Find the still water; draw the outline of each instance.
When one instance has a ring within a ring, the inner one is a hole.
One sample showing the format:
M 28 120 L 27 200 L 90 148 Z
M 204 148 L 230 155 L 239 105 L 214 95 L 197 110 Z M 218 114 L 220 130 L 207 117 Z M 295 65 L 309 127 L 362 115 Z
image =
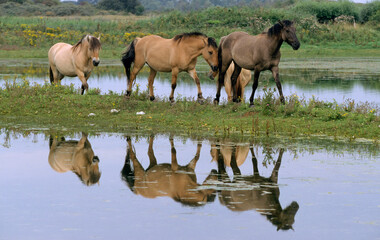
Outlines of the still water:
M 55 134 L 51 135 L 38 132 L 10 132 L 3 130 L 0 136 L 0 239 L 201 239 L 380 239 L 380 158 L 378 146 L 364 143 L 348 144 L 325 140 L 315 141 L 295 141 L 284 144 L 276 142 L 232 142 L 227 140 L 191 139 L 186 137 L 165 135 L 147 136 L 100 133 L 94 136 L 85 133 Z
M 339 58 L 317 59 L 285 59 L 280 62 L 280 74 L 284 95 L 288 96 L 295 94 L 308 100 L 313 97 L 325 101 L 343 103 L 349 99 L 360 103 L 368 102 L 375 105 L 380 105 L 380 58 Z M 4 85 L 6 79 L 20 81 L 26 79 L 33 83 L 42 84 L 49 81 L 48 74 L 48 62 L 44 59 L 31 59 L 27 60 L 13 59 L 0 60 L 0 87 Z M 99 88 L 103 94 L 112 91 L 118 93 L 126 92 L 127 83 L 123 68 L 120 61 L 114 60 L 102 60 L 101 64 L 94 70 L 89 80 L 89 88 Z M 202 91 L 204 97 L 214 98 L 216 91 L 216 82 L 207 78 L 207 74 L 210 69 L 205 61 L 200 58 L 197 67 L 198 74 L 200 78 Z M 196 85 L 187 73 L 180 73 L 175 94 L 175 99 L 180 99 L 184 97 L 196 98 L 197 94 Z M 171 90 L 171 73 L 158 73 L 154 83 L 155 96 L 168 97 Z M 256 96 L 263 96 L 262 87 L 267 86 L 274 89 L 275 84 L 270 72 L 266 71 L 261 74 L 259 86 Z M 138 85 L 141 91 L 147 90 L 148 68 L 144 68 L 137 77 L 134 91 Z M 81 85 L 79 79 L 66 77 L 61 82 L 66 85 L 73 84 L 79 89 Z M 245 98 L 248 99 L 251 93 L 252 82 L 246 87 Z M 226 101 L 226 94 L 223 90 L 221 101 Z

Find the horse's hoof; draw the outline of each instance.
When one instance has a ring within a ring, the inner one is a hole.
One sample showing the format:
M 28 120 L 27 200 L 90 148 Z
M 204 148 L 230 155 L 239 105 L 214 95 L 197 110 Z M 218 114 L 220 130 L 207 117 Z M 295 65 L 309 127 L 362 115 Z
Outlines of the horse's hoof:
M 154 101 L 155 99 L 155 97 L 154 96 L 150 96 L 150 101 Z
M 200 104 L 204 104 L 205 100 L 203 97 L 201 97 L 197 99 L 197 102 Z
M 218 105 L 219 104 L 219 100 L 215 98 L 213 102 L 214 102 L 214 105 Z
M 252 103 L 250 103 L 249 108 L 254 108 L 254 104 Z

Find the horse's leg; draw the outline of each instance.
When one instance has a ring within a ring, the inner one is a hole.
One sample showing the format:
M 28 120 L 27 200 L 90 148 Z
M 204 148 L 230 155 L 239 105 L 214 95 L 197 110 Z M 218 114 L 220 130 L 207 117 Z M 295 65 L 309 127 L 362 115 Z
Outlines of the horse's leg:
M 231 76 L 228 70 L 225 75 L 224 87 L 227 94 L 228 100 L 228 102 L 231 102 L 232 100 L 232 96 L 233 92 L 232 91 L 231 82 L 230 80 Z
M 197 86 L 198 92 L 198 102 L 200 102 L 204 101 L 204 97 L 203 99 L 201 88 L 200 85 L 200 81 L 198 77 L 195 69 L 191 69 L 193 70 L 189 70 L 188 72 L 195 82 Z
M 233 102 L 238 102 L 240 101 L 237 96 L 237 78 L 238 78 L 242 68 L 235 63 L 235 66 L 233 74 L 231 76 L 231 84 L 233 92 Z
M 276 83 L 276 85 L 280 95 L 280 100 L 282 104 L 285 104 L 284 95 L 283 97 L 282 87 L 280 81 L 279 74 L 279 70 L 278 66 L 276 66 L 271 69 L 273 76 L 274 79 Z
M 91 74 L 91 72 L 87 73 L 85 73 L 84 76 L 86 80 L 86 84 Z M 82 90 L 81 94 L 83 95 L 85 89 L 83 85 L 82 86 Z
M 80 80 L 82 83 L 82 88 L 81 95 L 83 95 L 85 90 L 88 90 L 88 85 L 87 80 L 84 73 L 80 71 L 77 71 L 77 75 Z
M 135 179 L 137 179 L 142 180 L 144 175 L 145 175 L 145 171 L 143 167 L 138 160 L 136 156 L 136 153 L 134 152 L 130 137 L 127 137 L 127 145 L 128 143 L 127 150 L 127 155 L 126 160 L 127 158 L 131 160 L 132 160 L 134 171 Z
M 216 98 L 214 100 L 214 104 L 218 105 L 220 98 L 220 94 L 222 85 L 224 82 L 226 72 L 232 61 L 232 59 L 228 59 L 228 61 L 222 61 L 222 65 L 219 71 L 219 74 L 217 84 L 217 89 Z
M 241 172 L 237 164 L 236 155 L 236 150 L 237 152 L 236 146 L 233 146 L 231 156 L 231 160 L 230 164 L 234 174 L 234 176 L 237 176 L 241 175 Z
M 171 135 L 169 139 L 171 146 L 171 168 L 173 171 L 177 171 L 179 166 L 177 161 L 176 150 L 174 146 L 173 139 Z
M 284 149 L 282 148 L 280 148 L 279 154 L 278 158 L 274 167 L 270 178 L 273 183 L 277 183 L 278 179 L 278 174 L 282 159 L 283 153 L 284 153 Z
M 258 80 L 260 75 L 260 71 L 256 70 L 254 72 L 254 81 L 252 87 L 252 92 L 250 98 L 250 107 L 254 106 L 254 95 L 256 90 L 258 86 Z
M 50 80 L 51 84 L 56 84 L 63 78 L 63 74 L 62 77 L 60 75 L 62 74 L 60 74 L 55 66 L 51 65 L 49 70 Z
M 151 168 L 156 165 L 157 165 L 157 161 L 155 156 L 154 153 L 153 149 L 154 135 L 151 135 L 149 139 L 148 155 L 149 157 L 150 163 L 148 168 L 147 169 L 147 170 Z
M 194 157 L 189 163 L 187 166 L 193 170 L 194 170 L 199 159 L 200 155 L 201 147 L 202 147 L 202 143 L 201 142 L 197 144 L 197 149 L 196 153 Z
M 172 71 L 172 86 L 171 86 L 172 88 L 171 93 L 169 97 L 169 99 L 173 104 L 174 102 L 174 93 L 176 86 L 177 79 L 179 71 L 178 68 L 173 68 Z
M 148 78 L 149 90 L 149 94 L 151 102 L 152 101 L 154 101 L 155 97 L 154 98 L 153 85 L 154 79 L 156 75 L 157 71 L 151 68 L 150 69 L 150 74 Z
M 144 66 L 145 62 L 141 61 L 140 62 L 138 58 L 136 58 L 134 64 L 133 68 L 131 72 L 130 77 L 127 81 L 127 90 L 126 95 L 128 98 L 131 94 L 132 90 L 132 86 L 135 79 L 137 75 L 143 66 Z
M 250 149 L 252 157 L 253 170 L 253 174 L 255 177 L 259 177 L 259 173 L 257 163 L 257 159 L 254 153 L 253 148 L 251 145 Z

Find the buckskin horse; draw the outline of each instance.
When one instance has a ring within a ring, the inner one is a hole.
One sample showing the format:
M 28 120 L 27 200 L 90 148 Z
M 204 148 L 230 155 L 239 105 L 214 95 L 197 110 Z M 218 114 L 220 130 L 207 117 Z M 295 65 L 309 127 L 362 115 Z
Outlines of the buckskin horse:
M 58 43 L 52 46 L 48 52 L 48 56 L 50 68 L 49 67 L 50 82 L 56 84 L 62 80 L 66 76 L 73 77 L 78 76 L 78 77 L 82 83 L 81 89 L 81 94 L 83 95 L 85 90 L 88 91 L 88 85 L 87 81 L 89 78 L 94 67 L 98 66 L 100 62 L 99 57 L 99 52 L 101 47 L 100 38 L 97 38 L 90 35 L 87 35 L 82 37 L 74 46 L 66 43 Z
M 149 167 L 145 170 L 137 159 L 136 154 L 133 148 L 130 137 L 127 137 L 127 153 L 124 166 L 121 172 L 122 178 L 127 184 L 131 191 L 138 195 L 148 198 L 154 198 L 164 196 L 169 197 L 176 201 L 188 206 L 194 206 L 192 207 L 202 206 L 208 202 L 213 202 L 215 198 L 215 189 L 205 188 L 210 180 L 217 180 L 216 172 L 214 169 L 202 184 L 203 185 L 198 184 L 194 170 L 200 157 L 201 143 L 198 143 L 196 153 L 193 159 L 185 166 L 178 166 L 176 152 L 172 138 L 170 138 L 171 150 L 171 163 L 164 163 L 158 164 L 153 150 L 153 142 L 154 138 L 152 135 L 149 140 L 148 154 L 150 162 Z M 204 188 L 199 189 L 200 185 Z
M 293 225 L 295 216 L 299 208 L 298 203 L 294 201 L 287 207 L 283 209 L 280 204 L 279 197 L 280 193 L 278 185 L 278 173 L 280 166 L 284 150 L 282 147 L 279 151 L 279 155 L 271 174 L 272 175 L 268 178 L 260 176 L 257 165 L 257 159 L 252 148 L 250 148 L 252 156 L 253 170 L 253 175 L 242 176 L 238 165 L 243 163 L 236 162 L 239 157 L 235 146 L 232 147 L 231 152 L 232 152 L 230 165 L 233 171 L 233 178 L 232 182 L 226 172 L 225 157 L 222 152 L 220 146 L 216 146 L 211 154 L 213 158 L 218 158 L 218 176 L 219 180 L 228 185 L 228 189 L 222 190 L 217 193 L 221 204 L 225 206 L 232 211 L 243 211 L 254 210 L 267 217 L 270 222 L 277 227 L 277 230 L 284 230 L 293 229 L 292 226 Z M 236 184 L 236 187 L 232 187 L 231 184 Z M 242 154 L 246 155 L 243 151 Z
M 254 80 L 252 88 L 252 93 L 250 97 L 250 106 L 254 106 L 254 95 L 258 85 L 258 81 L 261 71 L 267 70 L 271 71 L 280 95 L 280 99 L 282 103 L 285 103 L 279 76 L 279 70 L 278 66 L 280 61 L 281 55 L 280 50 L 281 46 L 284 41 L 290 45 L 295 51 L 300 47 L 300 43 L 297 38 L 296 34 L 296 30 L 292 21 L 284 20 L 277 23 L 266 32 L 253 36 L 245 32 L 234 32 L 224 37 L 222 37 L 218 48 L 218 62 L 219 73 L 216 97 L 214 100 L 215 105 L 219 103 L 221 87 L 222 87 L 227 69 L 230 66 L 231 62 L 235 62 L 235 68 L 231 77 L 231 81 L 233 90 L 233 101 L 236 102 L 240 100 L 237 97 L 237 89 L 234 87 L 242 68 L 254 70 Z
M 100 178 L 101 174 L 99 170 L 99 159 L 94 153 L 86 133 L 82 133 L 82 137 L 79 141 L 73 140 L 66 140 L 63 138 L 58 139 L 57 137 L 50 136 L 49 145 L 50 150 L 48 158 L 49 163 L 52 168 L 56 171 L 61 173 L 71 171 L 76 174 L 83 183 L 88 186 L 98 183 Z
M 156 35 L 151 35 L 140 38 L 136 38 L 122 55 L 122 61 L 127 76 L 128 86 L 126 94 L 127 97 L 131 95 L 132 85 L 137 75 L 145 63 L 150 67 L 150 74 L 148 78 L 149 92 L 151 102 L 155 99 L 153 91 L 153 83 L 157 72 L 172 72 L 171 93 L 169 98 L 172 103 L 174 102 L 174 93 L 176 86 L 179 72 L 185 71 L 189 73 L 196 83 L 198 90 L 198 100 L 203 102 L 203 98 L 199 80 L 195 68 L 198 56 L 202 55 L 213 71 L 217 71 L 218 62 L 217 45 L 214 39 L 198 32 L 192 32 L 178 35 L 171 39 L 166 39 Z M 131 66 L 133 62 L 133 67 L 131 72 Z
M 244 101 L 245 86 L 246 87 L 247 86 L 251 79 L 251 71 L 243 68 L 242 69 L 237 79 L 237 81 L 234 87 L 237 89 L 237 96 L 238 100 L 240 100 Z M 226 72 L 224 80 L 224 85 L 227 96 L 228 102 L 232 102 L 233 98 L 233 89 L 231 83 L 231 77 L 233 73 L 235 66 L 234 68 L 234 63 L 232 62 Z M 212 69 L 209 73 L 209 75 L 210 79 L 214 79 L 218 73 L 217 71 L 213 72 Z

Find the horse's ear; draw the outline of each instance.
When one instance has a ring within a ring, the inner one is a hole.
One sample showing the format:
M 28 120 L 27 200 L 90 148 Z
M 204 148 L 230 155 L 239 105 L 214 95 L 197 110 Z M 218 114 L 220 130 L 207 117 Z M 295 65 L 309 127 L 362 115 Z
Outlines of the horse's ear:
M 282 21 L 280 20 L 278 20 L 278 22 L 282 28 L 284 26 Z
M 87 35 L 86 37 L 87 41 L 90 41 L 90 37 L 91 39 L 90 35 Z
M 99 37 L 97 38 L 100 42 L 101 35 L 99 33 Z

